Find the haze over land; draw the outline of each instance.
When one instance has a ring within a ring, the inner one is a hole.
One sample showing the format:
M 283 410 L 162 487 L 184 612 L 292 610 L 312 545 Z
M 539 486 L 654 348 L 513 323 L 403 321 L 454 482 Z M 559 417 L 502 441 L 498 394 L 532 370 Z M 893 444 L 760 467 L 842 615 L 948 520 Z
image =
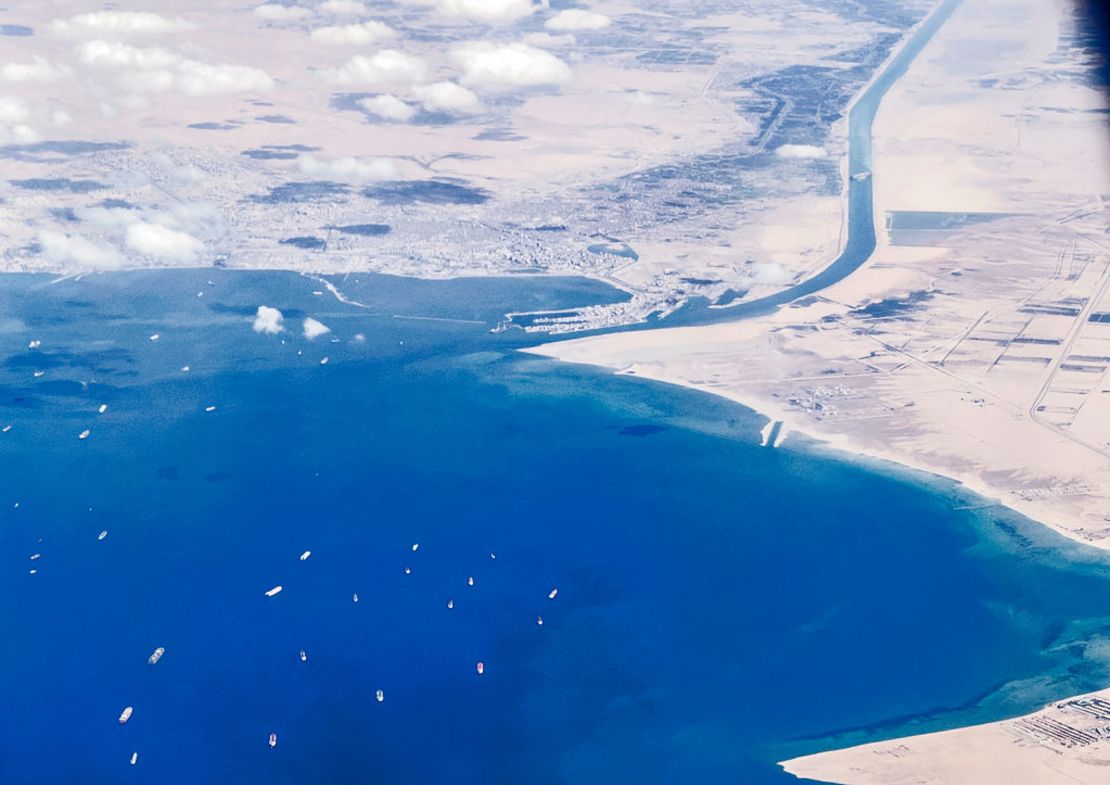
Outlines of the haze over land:
M 332 272 L 370 270 L 432 277 L 516 272 L 575 273 L 603 277 L 634 293 L 632 302 L 559 321 L 556 330 L 626 323 L 671 310 L 693 294 L 726 303 L 776 290 L 818 268 L 835 254 L 842 217 L 840 161 L 847 144 L 837 122 L 856 93 L 930 2 L 608 3 L 559 10 L 508 0 L 496 2 L 234 4 L 130 3 L 103 10 L 98 3 L 23 4 L 11 12 L 0 63 L 0 141 L 6 175 L 0 190 L 5 269 L 73 272 L 136 266 L 208 265 Z

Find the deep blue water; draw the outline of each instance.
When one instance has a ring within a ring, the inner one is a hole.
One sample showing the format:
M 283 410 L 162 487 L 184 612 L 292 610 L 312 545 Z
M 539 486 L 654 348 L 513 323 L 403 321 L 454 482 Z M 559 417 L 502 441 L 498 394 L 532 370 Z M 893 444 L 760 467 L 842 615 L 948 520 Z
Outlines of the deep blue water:
M 959 509 L 977 502 L 954 487 L 848 465 L 809 448 L 759 449 L 760 417 L 716 398 L 517 354 L 522 332 L 488 333 L 507 310 L 603 302 L 621 295 L 594 282 L 531 279 L 424 282 L 365 275 L 341 284 L 368 308 L 340 304 L 311 280 L 291 275 L 186 271 L 115 274 L 51 283 L 41 276 L 0 278 L 0 423 L 14 426 L 0 437 L 0 782 L 12 783 L 274 784 L 787 783 L 773 762 L 804 751 L 1021 713 L 1049 699 L 1105 685 L 1110 678 L 1100 643 L 1110 637 L 1110 574 L 1104 561 L 999 511 Z M 293 314 L 282 337 L 252 333 L 250 313 L 262 302 Z M 299 332 L 304 314 L 325 322 L 334 332 L 309 343 Z M 159 665 L 145 663 L 155 646 L 167 648 Z M 116 720 L 127 704 L 135 714 L 124 728 Z

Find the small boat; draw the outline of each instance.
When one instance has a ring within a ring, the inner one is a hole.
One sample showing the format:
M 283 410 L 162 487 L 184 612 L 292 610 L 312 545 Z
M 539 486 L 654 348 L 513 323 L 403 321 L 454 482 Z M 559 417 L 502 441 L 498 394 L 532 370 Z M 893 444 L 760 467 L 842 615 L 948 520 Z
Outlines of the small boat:
M 34 575 L 38 573 L 37 569 L 30 569 L 29 572 L 30 575 Z
M 270 589 L 265 592 L 265 596 L 272 597 L 282 592 L 283 590 L 283 585 L 278 585 Z
M 552 600 L 556 598 L 558 594 L 558 588 L 554 588 L 549 592 L 548 597 Z
M 40 378 L 45 375 L 45 371 L 39 370 L 33 372 L 33 377 L 36 378 Z
M 35 553 L 30 556 L 30 560 L 34 561 L 39 559 L 41 558 L 41 554 L 39 553 Z
M 359 601 L 359 596 L 357 593 L 353 593 L 352 598 L 354 603 L 358 603 Z
M 307 560 L 311 555 L 311 550 L 306 550 L 300 555 L 299 560 L 303 562 Z
M 302 649 L 301 651 L 300 649 L 299 655 L 301 662 L 306 662 L 307 660 L 307 655 L 306 651 Z
M 216 410 L 217 407 L 213 405 L 210 405 L 205 408 L 205 412 L 210 413 Z
M 326 356 L 320 360 L 320 365 L 324 365 L 328 364 L 329 360 L 330 359 Z
M 474 578 L 472 577 L 468 577 L 467 584 L 469 586 L 474 586 Z
M 106 412 L 108 408 L 107 404 L 101 404 L 98 409 L 98 413 L 102 414 Z
M 107 530 L 102 530 L 98 535 L 97 540 L 100 541 L 104 540 L 108 534 Z
M 28 345 L 28 349 L 32 350 L 37 349 L 41 346 L 41 340 L 31 340 Z
M 454 603 L 453 599 L 449 599 L 447 602 L 447 608 L 449 609 L 453 609 L 454 607 Z
M 537 616 L 537 625 L 542 626 L 544 622 L 542 616 Z
M 863 181 L 869 179 L 873 174 L 869 171 L 864 171 L 851 175 L 851 179 L 858 182 Z
M 496 560 L 496 558 L 497 558 L 495 553 L 491 552 L 489 555 L 491 560 Z
M 190 366 L 186 365 L 182 366 L 180 370 L 183 372 L 189 372 L 190 370 Z
M 163 647 L 157 647 L 153 652 L 148 659 L 148 663 L 151 665 L 157 664 L 164 654 L 166 649 Z
M 383 690 L 379 689 L 376 692 L 376 698 L 377 702 L 384 702 L 384 694 Z
M 3 433 L 7 433 L 8 432 L 12 429 L 12 425 L 8 424 L 1 429 Z
M 479 661 L 476 665 L 476 672 L 480 675 L 484 674 L 484 668 L 485 670 L 484 662 Z
M 160 338 L 160 334 L 155 333 L 148 337 L 151 342 L 157 341 Z
M 133 766 L 137 764 L 138 757 L 138 753 L 134 751 L 130 759 L 130 765 L 132 765 Z
M 268 743 L 271 748 L 276 747 L 277 743 L 277 737 L 276 733 L 270 733 Z
M 87 439 L 90 434 L 90 430 L 86 429 L 81 432 L 78 437 L 81 441 Z
M 131 717 L 133 713 L 133 706 L 127 706 L 121 713 L 118 719 L 118 724 L 123 725 L 127 723 Z
M 411 550 L 414 552 L 418 551 L 419 547 L 419 543 L 414 543 L 412 546 Z

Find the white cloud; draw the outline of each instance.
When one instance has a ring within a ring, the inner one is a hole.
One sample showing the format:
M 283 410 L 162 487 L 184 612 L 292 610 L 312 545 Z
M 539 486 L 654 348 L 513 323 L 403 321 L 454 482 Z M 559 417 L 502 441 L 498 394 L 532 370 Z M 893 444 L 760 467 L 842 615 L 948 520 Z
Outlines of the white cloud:
M 223 93 L 262 91 L 273 87 L 273 80 L 264 72 L 253 67 L 229 64 L 209 64 L 185 58 L 169 50 L 158 47 L 136 47 L 124 43 L 96 40 L 86 42 L 78 47 L 78 57 L 84 64 L 127 69 L 120 78 L 123 87 L 134 92 L 149 93 L 176 91 L 192 97 Z
M 386 24 L 372 20 L 364 23 L 322 27 L 312 30 L 309 36 L 311 40 L 318 43 L 335 46 L 354 45 L 365 45 L 389 39 L 396 36 L 396 32 Z
M 402 122 L 409 120 L 416 114 L 416 110 L 410 105 L 390 94 L 384 94 L 358 100 L 358 105 L 365 110 L 384 119 Z
M 529 45 L 544 48 L 565 48 L 575 46 L 577 42 L 574 36 L 570 34 L 553 35 L 545 32 L 535 32 L 524 36 L 523 42 Z
M 125 208 L 114 208 L 82 206 L 75 206 L 74 213 L 80 221 L 101 229 L 117 229 L 125 227 L 139 220 L 139 211 Z
M 146 256 L 175 262 L 190 263 L 195 261 L 203 248 L 201 241 L 187 233 L 156 224 L 138 220 L 127 227 L 125 242 L 129 249 Z
M 766 262 L 754 264 L 749 271 L 749 276 L 754 282 L 767 285 L 776 285 L 789 282 L 790 276 L 786 269 L 780 264 L 773 262 Z
M 392 161 L 386 158 L 366 158 L 344 157 L 328 160 L 305 155 L 298 159 L 298 167 L 303 174 L 313 177 L 356 183 L 363 183 L 394 178 L 398 174 Z
M 168 92 L 174 89 L 175 83 L 175 77 L 173 72 L 165 69 L 156 69 L 152 70 L 143 70 L 124 73 L 120 78 L 120 84 L 124 89 L 139 93 L 155 93 Z M 142 106 L 137 102 L 134 106 Z
M 269 21 L 294 21 L 304 19 L 313 15 L 310 9 L 297 6 L 287 6 L 274 3 L 267 3 L 255 7 L 254 10 L 255 15 L 262 19 Z
M 49 260 L 59 264 L 89 269 L 99 269 L 119 267 L 123 261 L 117 250 L 113 247 L 93 242 L 78 234 L 69 234 L 55 231 L 45 230 L 39 233 L 39 243 L 42 249 L 42 254 Z
M 30 111 L 28 106 L 24 100 L 20 98 L 12 96 L 0 96 L 0 123 L 7 124 L 15 124 L 27 120 L 30 116 Z
M 602 14 L 589 10 L 572 8 L 560 11 L 545 22 L 544 26 L 548 29 L 558 31 L 598 30 L 609 26 L 612 22 L 611 18 Z
M 463 83 L 479 85 L 503 85 L 519 87 L 560 84 L 569 80 L 572 76 L 570 68 L 561 60 L 548 52 L 522 43 L 515 43 L 499 45 L 485 42 L 469 42 L 456 47 L 453 54 L 464 69 Z
M 210 64 L 189 60 L 179 63 L 176 84 L 177 89 L 189 96 L 200 96 L 212 94 L 268 90 L 273 87 L 273 81 L 269 75 L 258 69 L 246 66 L 226 64 Z
M 199 232 L 209 233 L 217 231 L 222 223 L 222 213 L 216 205 L 206 202 L 190 201 L 171 205 L 167 212 L 155 213 L 153 218 L 155 222 L 195 234 Z
M 632 104 L 650 105 L 656 103 L 656 95 L 638 90 L 629 89 L 621 94 L 622 99 Z
M 325 79 L 342 85 L 387 83 L 394 84 L 409 84 L 422 81 L 426 72 L 426 66 L 422 60 L 395 49 L 386 49 L 378 52 L 372 56 L 356 55 L 339 68 L 325 69 L 321 72 Z
M 220 232 L 222 224 L 220 212 L 214 205 L 202 202 L 176 203 L 165 211 L 136 209 L 132 208 L 110 208 L 95 206 L 78 206 L 74 208 L 74 213 L 79 220 L 102 231 L 122 231 L 137 223 L 153 224 L 190 235 L 212 236 Z
M 25 124 L 18 124 L 10 126 L 0 124 L 0 144 L 31 144 L 40 141 L 41 137 L 35 129 Z
M 55 81 L 69 74 L 70 70 L 64 66 L 53 64 L 41 56 L 35 55 L 30 63 L 19 63 L 11 62 L 0 66 L 0 78 L 12 82 L 44 82 Z
M 200 183 L 206 179 L 206 174 L 194 164 L 180 164 L 175 161 L 167 154 L 163 152 L 156 152 L 150 158 L 175 184 L 186 185 Z
M 315 319 L 308 317 L 303 321 L 303 333 L 305 338 L 309 340 L 313 340 L 318 337 L 331 332 L 330 328 Z
M 253 325 L 254 332 L 258 333 L 271 335 L 280 333 L 284 330 L 283 321 L 283 314 L 279 309 L 263 305 L 259 305 Z
M 531 0 L 436 0 L 435 7 L 443 15 L 463 18 L 471 20 L 484 22 L 511 21 L 531 14 L 534 10 Z
M 415 95 L 423 104 L 428 111 L 440 111 L 465 114 L 481 112 L 483 108 L 482 103 L 474 92 L 453 82 L 447 81 L 443 81 L 415 87 L 413 91 Z
M 25 101 L 20 98 L 12 96 L 0 96 L 0 144 L 14 143 L 19 144 L 25 144 L 39 141 L 40 137 L 34 129 L 24 122 L 30 118 L 30 110 Z
M 158 34 L 187 31 L 195 28 L 194 24 L 178 17 L 167 17 L 148 12 L 102 11 L 77 15 L 68 19 L 56 20 L 51 25 L 56 32 L 72 34 L 109 32 L 119 34 Z
M 785 144 L 776 149 L 776 153 L 779 157 L 791 159 L 813 159 L 826 157 L 828 153 L 823 147 L 808 145 Z
M 184 58 L 168 50 L 157 47 L 140 48 L 117 42 L 98 41 L 85 42 L 78 49 L 79 59 L 85 64 L 126 69 L 120 78 L 121 85 L 128 90 L 140 93 L 154 93 L 176 91 L 192 97 L 224 93 L 262 91 L 272 88 L 274 83 L 270 76 L 263 71 L 252 67 L 232 64 L 210 64 Z
M 327 0 L 318 7 L 322 12 L 335 15 L 359 15 L 368 13 L 368 9 L 365 4 L 357 0 Z
M 136 47 L 120 42 L 109 42 L 101 40 L 93 40 L 82 44 L 77 48 L 80 62 L 91 65 L 146 68 L 162 68 L 176 64 L 181 58 L 176 54 L 160 47 Z

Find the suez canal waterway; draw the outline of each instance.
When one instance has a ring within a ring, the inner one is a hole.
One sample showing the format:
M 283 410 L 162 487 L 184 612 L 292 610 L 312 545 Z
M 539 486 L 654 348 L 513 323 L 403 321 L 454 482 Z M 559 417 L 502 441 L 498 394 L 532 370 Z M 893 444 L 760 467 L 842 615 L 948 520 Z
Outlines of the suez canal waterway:
M 738 321 L 767 315 L 780 307 L 821 291 L 845 279 L 868 261 L 876 249 L 876 235 L 874 215 L 874 179 L 872 173 L 872 127 L 883 98 L 951 16 L 963 0 L 945 0 L 920 23 L 903 44 L 886 62 L 849 108 L 848 127 L 849 150 L 845 193 L 847 237 L 838 256 L 820 272 L 783 290 L 770 295 L 725 306 L 716 306 L 698 297 L 662 319 L 654 314 L 641 323 L 606 329 L 550 335 L 552 341 L 608 332 L 654 329 L 665 327 L 692 326 Z

